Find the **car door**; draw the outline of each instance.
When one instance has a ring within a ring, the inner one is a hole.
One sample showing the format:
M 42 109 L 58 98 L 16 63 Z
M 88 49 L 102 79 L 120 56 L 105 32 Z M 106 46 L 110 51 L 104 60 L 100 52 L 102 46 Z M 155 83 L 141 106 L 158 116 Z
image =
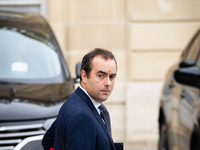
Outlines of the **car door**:
M 199 89 L 194 87 L 183 85 L 182 86 L 180 90 L 179 101 L 179 124 L 178 133 L 179 149 L 184 150 L 189 150 L 191 138 L 191 133 L 192 135 L 195 119 L 194 114 L 196 110 L 198 103 L 200 103 L 199 90 Z M 190 44 L 186 58 L 186 59 L 190 59 L 195 61 L 197 66 L 200 68 L 200 60 L 199 56 L 200 44 L 200 34 L 198 33 Z

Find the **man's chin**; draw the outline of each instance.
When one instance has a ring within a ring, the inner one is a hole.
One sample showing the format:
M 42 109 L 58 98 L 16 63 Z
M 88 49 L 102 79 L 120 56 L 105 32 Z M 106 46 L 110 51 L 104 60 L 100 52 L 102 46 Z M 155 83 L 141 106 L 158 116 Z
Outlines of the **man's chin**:
M 105 97 L 105 96 L 101 98 L 102 103 L 103 102 L 107 100 L 108 98 L 108 96 Z

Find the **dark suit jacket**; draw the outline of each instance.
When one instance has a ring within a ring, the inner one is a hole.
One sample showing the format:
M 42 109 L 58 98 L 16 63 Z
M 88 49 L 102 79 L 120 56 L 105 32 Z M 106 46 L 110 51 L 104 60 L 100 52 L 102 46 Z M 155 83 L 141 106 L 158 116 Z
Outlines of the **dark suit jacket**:
M 115 150 L 114 143 L 110 137 L 106 127 L 96 109 L 93 104 L 89 98 L 82 89 L 78 87 L 75 92 L 71 95 L 61 108 L 57 118 L 45 135 L 42 142 L 44 149 L 49 149 L 49 147 L 53 146 L 55 150 Z M 54 146 L 52 143 L 53 139 L 52 137 L 54 134 Z

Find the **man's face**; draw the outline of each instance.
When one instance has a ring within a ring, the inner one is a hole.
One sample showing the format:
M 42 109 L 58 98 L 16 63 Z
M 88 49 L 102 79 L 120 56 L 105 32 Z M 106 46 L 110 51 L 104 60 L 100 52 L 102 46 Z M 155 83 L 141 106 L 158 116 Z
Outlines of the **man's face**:
M 92 61 L 92 69 L 90 73 L 90 77 L 88 79 L 86 73 L 83 69 L 81 72 L 82 80 L 83 84 L 82 85 L 91 97 L 95 100 L 100 103 L 107 100 L 113 89 L 115 81 L 116 73 L 116 65 L 114 60 L 112 59 L 108 59 L 106 60 L 99 55 L 97 57 L 96 55 Z

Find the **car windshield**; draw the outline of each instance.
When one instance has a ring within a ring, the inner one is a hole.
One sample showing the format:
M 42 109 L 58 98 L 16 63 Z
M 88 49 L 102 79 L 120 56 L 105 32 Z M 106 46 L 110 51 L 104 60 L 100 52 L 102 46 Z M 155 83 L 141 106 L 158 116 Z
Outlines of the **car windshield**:
M 51 40 L 50 35 L 45 32 L 40 32 L 43 30 L 36 30 L 25 28 L 22 29 L 18 28 L 12 28 L 4 27 L 0 29 L 0 81 L 11 81 L 15 82 L 36 83 L 50 83 L 50 82 L 54 83 L 63 82 L 61 65 L 59 57 L 55 47 Z

